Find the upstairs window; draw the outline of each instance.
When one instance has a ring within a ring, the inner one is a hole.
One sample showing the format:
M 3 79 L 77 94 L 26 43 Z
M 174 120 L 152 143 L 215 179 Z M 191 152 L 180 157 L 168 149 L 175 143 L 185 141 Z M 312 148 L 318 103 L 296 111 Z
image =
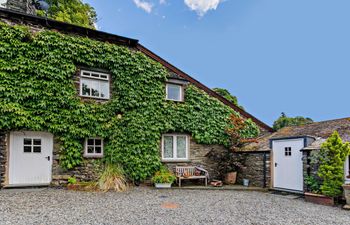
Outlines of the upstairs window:
M 167 100 L 178 101 L 183 101 L 184 99 L 184 94 L 183 85 L 179 84 L 167 83 L 166 86 L 166 98 Z
M 187 135 L 168 134 L 164 134 L 162 140 L 162 160 L 165 161 L 175 161 L 188 160 L 189 143 L 189 139 Z
M 105 73 L 97 72 L 93 71 L 81 70 L 80 85 L 80 95 L 86 97 L 101 99 L 109 99 L 110 97 L 110 75 Z
M 84 156 L 87 157 L 102 157 L 103 155 L 103 139 L 101 138 L 87 138 L 85 141 L 85 147 Z

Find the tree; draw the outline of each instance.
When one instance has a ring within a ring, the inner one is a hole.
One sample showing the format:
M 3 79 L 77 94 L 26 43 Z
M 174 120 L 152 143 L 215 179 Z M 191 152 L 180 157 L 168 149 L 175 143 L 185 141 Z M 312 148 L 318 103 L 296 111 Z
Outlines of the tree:
M 97 19 L 97 15 L 95 9 L 87 3 L 83 3 L 82 0 L 45 0 L 49 3 L 50 7 L 48 11 L 47 16 L 52 19 L 77 25 L 89 28 L 95 29 L 95 24 Z M 45 13 L 38 9 L 37 14 L 44 17 Z
M 299 116 L 295 117 L 289 117 L 283 112 L 282 112 L 280 117 L 274 122 L 273 127 L 276 130 L 278 130 L 284 127 L 294 126 L 298 126 L 308 124 L 313 122 L 313 120 L 311 118 Z
M 214 91 L 218 94 L 225 98 L 229 101 L 233 103 L 235 105 L 243 109 L 243 107 L 238 104 L 238 100 L 236 96 L 232 95 L 227 89 L 221 88 L 213 88 Z
M 344 143 L 336 131 L 322 144 L 320 152 L 320 165 L 318 171 L 318 176 L 322 179 L 322 183 L 320 188 L 323 195 L 334 197 L 339 196 L 343 193 L 341 188 L 344 181 L 344 163 L 347 157 L 350 153 L 350 145 L 348 142 Z

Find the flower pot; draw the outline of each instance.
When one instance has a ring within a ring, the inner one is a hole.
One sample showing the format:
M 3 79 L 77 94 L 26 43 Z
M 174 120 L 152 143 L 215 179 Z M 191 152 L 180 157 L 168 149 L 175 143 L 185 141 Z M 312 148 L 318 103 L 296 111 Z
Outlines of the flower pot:
M 344 194 L 346 201 L 346 206 L 345 204 L 344 209 L 346 209 L 350 210 L 350 184 L 345 184 L 342 186 L 344 190 Z
M 155 183 L 155 187 L 158 188 L 171 188 L 171 185 L 173 184 L 169 183 Z
M 238 172 L 230 172 L 226 174 L 225 177 L 225 184 L 234 184 L 236 183 L 237 173 Z
M 243 179 L 243 185 L 247 187 L 249 186 L 249 179 Z
M 305 194 L 304 192 L 305 200 L 305 201 L 310 202 L 317 204 L 325 205 L 330 206 L 334 206 L 335 204 L 334 197 L 329 197 L 324 195 L 311 193 L 307 192 Z

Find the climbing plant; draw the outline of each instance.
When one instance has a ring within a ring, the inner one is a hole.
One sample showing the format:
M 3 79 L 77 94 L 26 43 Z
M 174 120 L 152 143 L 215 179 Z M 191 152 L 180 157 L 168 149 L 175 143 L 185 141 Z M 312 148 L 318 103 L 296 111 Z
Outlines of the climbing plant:
M 165 100 L 165 84 L 167 72 L 163 66 L 149 58 L 142 53 L 125 47 L 98 41 L 78 36 L 62 34 L 54 31 L 43 31 L 32 34 L 27 27 L 19 26 L 12 26 L 0 23 L 0 130 L 22 130 L 47 131 L 53 133 L 61 143 L 61 153 L 60 164 L 62 168 L 71 169 L 82 163 L 83 140 L 88 137 L 98 136 L 105 139 L 105 160 L 111 163 L 118 163 L 122 165 L 130 178 L 137 180 L 142 180 L 153 174 L 160 166 L 160 144 L 161 134 L 169 132 L 185 132 L 191 134 L 195 141 L 201 144 L 220 144 L 229 146 L 229 137 L 225 131 L 229 123 L 228 117 L 232 114 L 239 115 L 230 108 L 193 85 L 188 85 L 185 90 L 185 101 L 180 103 Z M 110 100 L 104 103 L 82 100 L 76 91 L 73 78 L 79 66 L 103 69 L 107 70 L 111 73 L 112 81 L 112 96 Z M 249 136 L 256 136 L 259 131 L 257 127 L 251 120 L 247 120 L 244 133 Z

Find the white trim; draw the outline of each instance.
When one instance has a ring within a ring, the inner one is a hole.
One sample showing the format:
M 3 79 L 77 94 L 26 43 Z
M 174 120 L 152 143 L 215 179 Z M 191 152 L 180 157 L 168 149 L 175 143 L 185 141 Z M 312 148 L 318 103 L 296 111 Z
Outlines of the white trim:
M 347 156 L 344 167 L 345 182 L 346 184 L 350 184 L 350 178 L 347 178 L 348 175 L 350 175 L 350 162 L 349 160 L 350 156 Z
M 184 100 L 184 89 L 183 85 L 174 83 L 166 83 L 166 100 L 169 100 L 179 102 L 183 102 Z M 178 99 L 172 99 L 168 97 L 168 86 L 171 85 L 180 87 L 180 97 L 179 101 Z
M 104 156 L 104 142 L 103 138 L 95 137 L 89 137 L 91 138 L 87 138 L 85 139 L 84 148 L 84 155 L 82 155 L 86 158 L 100 158 Z M 87 148 L 88 150 L 88 141 L 89 139 L 93 139 L 94 141 L 94 146 L 93 144 L 94 149 L 94 153 L 88 153 Z M 101 147 L 101 153 L 95 153 L 95 147 Z M 95 140 L 101 140 L 101 145 L 95 145 Z
M 98 99 L 102 99 L 106 100 L 110 99 L 110 75 L 106 73 L 97 72 L 95 71 L 81 70 L 80 73 L 79 89 L 79 93 L 81 97 L 91 98 Z M 101 94 L 101 83 L 107 83 L 108 90 L 106 94 L 106 97 L 98 97 L 90 95 L 83 95 L 83 80 L 88 81 L 98 81 L 99 91 Z M 96 76 L 91 76 L 94 75 Z
M 185 134 L 164 134 L 162 135 L 161 146 L 161 152 L 162 162 L 180 162 L 189 161 L 189 148 L 190 150 L 189 136 Z M 168 137 L 166 136 L 174 138 L 173 139 L 173 157 L 171 158 L 164 158 L 164 137 Z M 177 158 L 177 137 L 180 137 L 178 136 L 185 137 L 186 151 L 186 157 L 184 158 Z

